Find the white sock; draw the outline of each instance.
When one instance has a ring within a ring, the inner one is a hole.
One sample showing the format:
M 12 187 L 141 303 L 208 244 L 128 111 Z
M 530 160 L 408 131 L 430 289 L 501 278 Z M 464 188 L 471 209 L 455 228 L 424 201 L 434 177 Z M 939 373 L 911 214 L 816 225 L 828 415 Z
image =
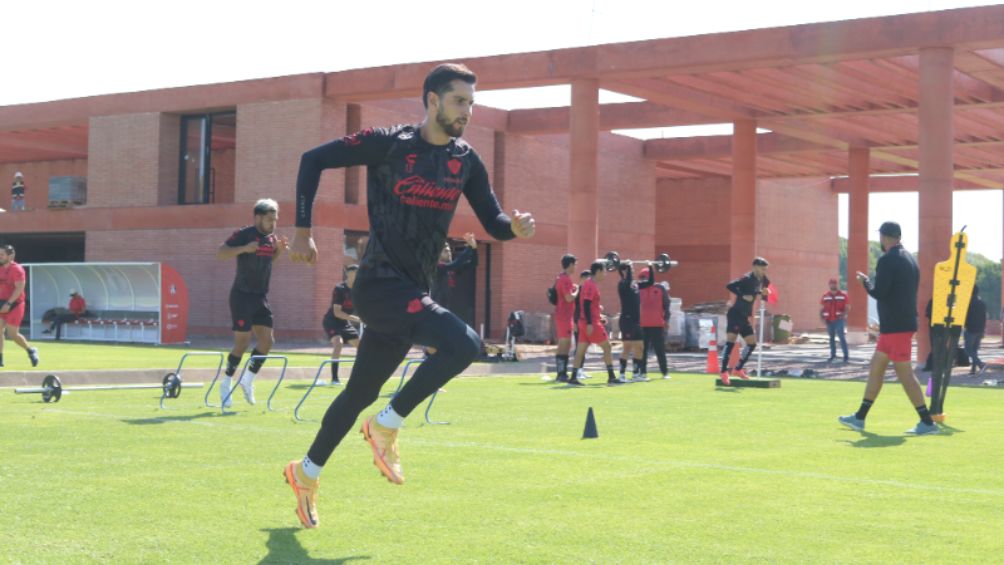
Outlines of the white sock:
M 314 480 L 318 479 L 319 476 L 323 467 L 313 462 L 308 456 L 304 456 L 302 463 L 302 468 L 305 475 Z
M 389 403 L 377 416 L 377 422 L 382 426 L 393 429 L 399 429 L 403 424 L 404 418 L 395 411 Z
M 224 377 L 222 381 L 222 387 L 220 388 L 226 388 L 224 389 L 228 390 L 233 387 L 232 386 L 232 377 L 230 376 L 224 376 Z

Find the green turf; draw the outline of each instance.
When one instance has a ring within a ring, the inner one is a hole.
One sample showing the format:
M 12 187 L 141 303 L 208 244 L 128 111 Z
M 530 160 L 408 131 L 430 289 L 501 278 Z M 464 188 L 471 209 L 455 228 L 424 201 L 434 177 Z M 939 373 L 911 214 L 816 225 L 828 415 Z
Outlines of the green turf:
M 224 417 L 198 406 L 199 395 L 182 396 L 168 413 L 156 411 L 156 391 L 67 396 L 58 405 L 0 391 L 0 562 L 27 563 L 723 563 L 991 563 L 1004 556 L 1003 410 L 1000 390 L 954 388 L 948 397 L 949 434 L 914 439 L 901 433 L 917 419 L 899 387 L 889 385 L 872 410 L 865 435 L 839 427 L 835 418 L 856 408 L 863 384 L 789 380 L 779 389 L 714 389 L 710 376 L 685 376 L 610 389 L 597 383 L 579 391 L 555 387 L 536 378 L 465 378 L 450 383 L 433 408 L 433 417 L 451 420 L 448 426 L 423 425 L 421 408 L 411 416 L 401 438 L 406 485 L 390 485 L 373 468 L 368 449 L 354 429 L 331 459 L 322 477 L 320 529 L 301 531 L 293 511 L 293 497 L 279 474 L 284 462 L 304 455 L 334 389 L 319 389 L 303 414 L 313 422 L 293 423 L 287 413 L 270 413 L 235 402 L 238 414 Z M 581 440 L 586 410 L 595 409 L 600 438 Z M 281 391 L 276 403 L 288 411 L 302 390 L 302 382 Z
M 195 349 L 176 346 L 114 345 L 85 343 L 49 342 L 37 342 L 33 344 L 38 348 L 41 361 L 37 368 L 32 368 L 26 353 L 12 342 L 7 341 L 4 346 L 4 370 L 11 371 L 41 370 L 52 371 L 103 369 L 176 368 L 183 354 Z M 290 353 L 277 350 L 271 354 L 289 356 L 289 367 L 315 367 L 329 356 L 312 354 Z M 220 358 L 209 356 L 191 356 L 185 362 L 185 366 L 191 368 L 216 367 Z M 224 356 L 230 351 L 223 351 Z

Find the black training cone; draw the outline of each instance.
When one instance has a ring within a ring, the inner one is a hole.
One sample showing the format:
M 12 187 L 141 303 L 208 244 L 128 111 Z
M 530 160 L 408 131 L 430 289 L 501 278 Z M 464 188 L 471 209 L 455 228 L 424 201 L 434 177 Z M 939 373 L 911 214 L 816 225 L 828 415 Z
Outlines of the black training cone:
M 585 426 L 582 439 L 598 438 L 598 433 L 595 419 L 592 407 L 588 409 Z

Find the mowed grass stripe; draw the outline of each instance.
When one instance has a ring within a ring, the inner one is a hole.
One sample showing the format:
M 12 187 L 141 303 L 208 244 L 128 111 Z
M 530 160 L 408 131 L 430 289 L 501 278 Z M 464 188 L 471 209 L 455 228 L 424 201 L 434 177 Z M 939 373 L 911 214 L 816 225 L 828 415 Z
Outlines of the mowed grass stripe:
M 899 388 L 890 386 L 871 412 L 868 437 L 838 427 L 835 417 L 857 407 L 862 384 L 786 380 L 781 390 L 716 391 L 709 378 L 683 374 L 671 380 L 610 389 L 601 386 L 578 390 L 558 389 L 536 378 L 461 378 L 449 383 L 433 407 L 433 417 L 452 421 L 451 426 L 423 426 L 424 403 L 411 416 L 401 438 L 407 484 L 390 486 L 372 467 L 369 450 L 354 429 L 329 462 L 322 479 L 320 530 L 298 529 L 290 494 L 279 475 L 282 463 L 305 453 L 319 423 L 293 423 L 289 414 L 303 389 L 282 390 L 277 398 L 285 413 L 268 413 L 235 401 L 236 415 L 223 417 L 183 395 L 169 412 L 156 411 L 156 397 L 148 391 L 72 395 L 56 406 L 0 390 L 0 517 L 16 516 L 0 533 L 0 559 L 29 563 L 250 562 L 303 563 L 344 560 L 415 563 L 545 563 L 896 562 L 908 559 L 932 562 L 993 562 L 1001 553 L 1001 454 L 998 445 L 1004 422 L 999 391 L 952 389 L 947 404 L 954 433 L 942 437 L 908 438 L 901 434 L 916 418 Z M 304 413 L 317 421 L 339 389 L 316 389 Z M 595 409 L 601 438 L 581 440 L 586 408 Z M 368 415 L 383 405 L 397 383 L 392 379 Z M 37 484 L 42 476 L 47 490 L 14 486 Z

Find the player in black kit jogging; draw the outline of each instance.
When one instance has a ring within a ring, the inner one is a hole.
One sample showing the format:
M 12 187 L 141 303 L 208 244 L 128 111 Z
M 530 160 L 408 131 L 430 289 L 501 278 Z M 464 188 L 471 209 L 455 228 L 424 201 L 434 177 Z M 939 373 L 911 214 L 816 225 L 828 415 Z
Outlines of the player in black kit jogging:
M 738 337 L 742 337 L 747 346 L 735 368 L 731 371 L 731 375 L 746 379 L 750 378 L 743 368 L 757 346 L 757 339 L 749 319 L 753 314 L 753 303 L 758 295 L 764 301 L 770 294 L 770 282 L 766 275 L 769 264 L 763 257 L 756 257 L 752 262 L 752 270 L 727 284 L 726 288 L 735 295 L 735 300 L 727 313 L 726 343 L 721 359 L 721 381 L 726 386 L 730 385 L 729 359 Z
M 381 388 L 415 343 L 437 349 L 382 411 L 364 421 L 361 432 L 373 450 L 374 463 L 389 482 L 404 483 L 397 447 L 397 431 L 415 407 L 471 363 L 482 347 L 477 334 L 454 314 L 434 302 L 428 294 L 460 195 L 464 195 L 488 234 L 498 240 L 533 237 L 535 223 L 531 215 L 514 211 L 512 218 L 503 212 L 489 184 L 486 167 L 474 149 L 460 138 L 472 114 L 476 76 L 462 64 L 446 64 L 435 67 L 425 78 L 422 97 L 427 112 L 423 123 L 365 130 L 321 146 L 303 154 L 297 180 L 297 230 L 291 249 L 292 261 L 314 263 L 318 253 L 310 233 L 312 206 L 322 170 L 357 165 L 368 166 L 368 209 L 370 235 L 353 290 L 354 310 L 366 326 L 347 385 L 327 410 L 316 438 L 302 461 L 291 461 L 283 471 L 297 498 L 297 516 L 306 528 L 318 526 L 316 503 L 319 473 L 333 451 L 354 424 L 362 411 L 377 399 Z
M 217 258 L 223 260 L 237 258 L 237 267 L 229 298 L 234 336 L 234 347 L 228 356 L 225 375 L 220 384 L 221 401 L 226 407 L 230 406 L 232 379 L 244 353 L 250 344 L 253 332 L 256 343 L 251 356 L 268 355 L 274 342 L 273 329 L 273 319 L 267 296 L 273 264 L 287 247 L 287 240 L 274 234 L 278 216 L 278 205 L 273 199 L 260 199 L 254 206 L 254 224 L 235 231 L 217 250 Z M 253 382 L 263 363 L 264 359 L 253 359 L 238 380 L 248 404 L 255 404 Z

